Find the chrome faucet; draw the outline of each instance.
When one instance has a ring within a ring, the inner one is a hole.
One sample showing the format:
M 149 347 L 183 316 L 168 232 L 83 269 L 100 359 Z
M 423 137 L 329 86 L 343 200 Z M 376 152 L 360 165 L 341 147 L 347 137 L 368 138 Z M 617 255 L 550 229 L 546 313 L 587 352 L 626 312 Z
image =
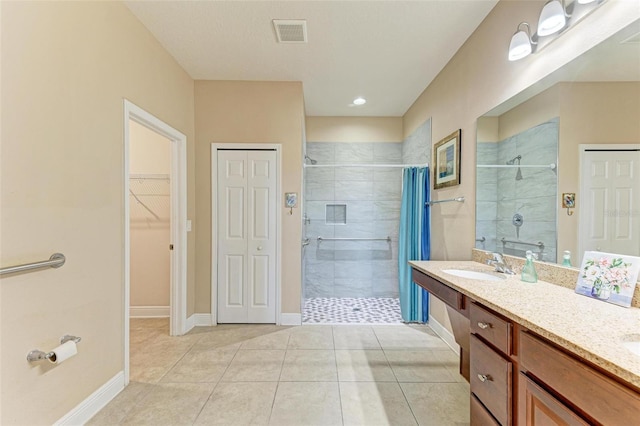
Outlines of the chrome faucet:
M 487 264 L 495 266 L 495 271 L 498 272 L 513 275 L 515 273 L 505 261 L 502 254 L 497 252 L 493 252 L 491 259 L 487 260 Z

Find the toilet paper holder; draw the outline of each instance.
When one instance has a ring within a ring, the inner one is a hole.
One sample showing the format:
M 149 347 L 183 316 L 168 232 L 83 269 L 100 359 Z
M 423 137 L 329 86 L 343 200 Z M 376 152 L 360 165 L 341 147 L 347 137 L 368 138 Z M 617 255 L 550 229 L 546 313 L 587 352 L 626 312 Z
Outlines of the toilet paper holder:
M 47 353 L 43 351 L 37 349 L 29 352 L 27 356 L 27 362 L 35 362 L 44 360 L 48 360 L 54 356 L 54 352 L 49 352 Z M 81 341 L 81 337 L 74 336 L 70 335 L 63 335 L 60 340 L 60 344 L 63 344 L 69 341 L 74 341 L 72 342 L 78 343 Z

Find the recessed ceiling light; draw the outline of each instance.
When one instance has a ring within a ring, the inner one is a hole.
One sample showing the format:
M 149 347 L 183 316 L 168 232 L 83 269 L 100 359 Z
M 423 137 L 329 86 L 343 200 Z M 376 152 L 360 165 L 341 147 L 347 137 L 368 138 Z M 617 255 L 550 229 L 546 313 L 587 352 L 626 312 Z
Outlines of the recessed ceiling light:
M 359 97 L 353 100 L 353 104 L 359 106 L 363 105 L 367 102 L 366 99 L 362 98 L 363 97 Z

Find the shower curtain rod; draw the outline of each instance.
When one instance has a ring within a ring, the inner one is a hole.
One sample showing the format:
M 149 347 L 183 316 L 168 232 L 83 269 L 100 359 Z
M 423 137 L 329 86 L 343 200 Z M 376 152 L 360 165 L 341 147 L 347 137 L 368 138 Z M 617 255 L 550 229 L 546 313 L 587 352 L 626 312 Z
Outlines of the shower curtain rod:
M 312 165 L 308 164 L 304 164 L 305 169 L 306 168 L 337 167 L 371 167 L 394 168 L 417 167 L 428 167 L 424 164 L 371 164 L 355 163 L 353 164 L 321 164 L 323 165 L 318 164 Z
M 539 165 L 477 165 L 477 168 L 543 168 L 556 169 L 556 164 L 554 163 L 549 163 L 551 164 Z

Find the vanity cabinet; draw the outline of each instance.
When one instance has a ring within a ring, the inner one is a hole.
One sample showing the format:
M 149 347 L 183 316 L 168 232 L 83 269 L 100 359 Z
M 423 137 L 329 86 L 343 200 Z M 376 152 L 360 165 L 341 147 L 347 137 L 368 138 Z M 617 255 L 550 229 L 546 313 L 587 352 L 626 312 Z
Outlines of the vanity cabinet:
M 525 379 L 521 384 L 520 398 L 523 408 L 520 412 L 520 424 L 527 425 L 552 424 L 547 422 L 551 418 L 576 420 L 554 423 L 558 424 L 578 424 L 627 425 L 640 423 L 640 393 L 620 383 L 574 355 L 567 352 L 529 331 L 523 330 L 520 333 L 520 368 Z
M 463 362 L 469 363 L 466 377 L 470 384 L 471 425 L 477 426 L 584 425 L 626 426 L 640 423 L 640 389 L 629 384 L 613 374 L 605 371 L 574 353 L 569 351 L 526 328 L 522 325 L 492 310 L 465 294 L 434 278 L 414 269 L 413 280 L 447 305 L 456 340 L 461 346 L 461 375 L 464 371 Z M 459 336 L 466 333 L 466 338 Z
M 515 363 L 511 356 L 513 352 L 513 325 L 511 321 L 475 302 L 471 302 L 469 306 L 471 335 L 470 340 L 470 387 L 472 398 L 476 398 L 493 418 L 501 425 L 513 425 L 513 414 L 515 410 L 514 391 L 514 370 Z M 472 416 L 472 425 L 485 424 L 484 420 L 479 422 Z

